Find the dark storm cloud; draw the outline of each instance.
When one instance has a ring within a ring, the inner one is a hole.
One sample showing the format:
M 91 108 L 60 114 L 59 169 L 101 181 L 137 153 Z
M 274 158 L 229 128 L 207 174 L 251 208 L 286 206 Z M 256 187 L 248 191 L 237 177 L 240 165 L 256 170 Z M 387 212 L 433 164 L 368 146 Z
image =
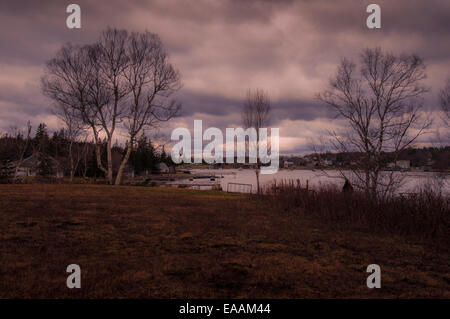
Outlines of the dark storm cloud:
M 328 107 L 317 101 L 305 100 L 291 100 L 287 101 L 279 101 L 273 105 L 273 121 L 280 121 L 284 119 L 296 120 L 299 119 L 310 121 L 314 120 L 319 117 L 327 118 L 328 117 L 333 116 Z
M 450 18 L 450 1 L 442 0 L 421 1 L 417 0 L 376 0 L 382 9 L 382 30 L 370 30 L 364 25 L 367 17 L 366 8 L 373 1 L 345 0 L 336 1 L 314 0 L 259 1 L 255 0 L 186 0 L 75 1 L 82 8 L 82 30 L 69 30 L 65 25 L 67 1 L 8 1 L 2 0 L 0 6 L 0 130 L 6 130 L 12 121 L 17 121 L 16 126 L 24 125 L 28 119 L 50 119 L 49 102 L 41 95 L 39 81 L 46 63 L 65 42 L 92 43 L 107 26 L 132 30 L 148 30 L 159 34 L 168 50 L 171 60 L 182 74 L 183 88 L 177 95 L 183 103 L 183 112 L 178 120 L 189 122 L 196 117 L 219 127 L 240 123 L 240 108 L 248 88 L 262 88 L 270 94 L 273 106 L 273 122 L 288 126 L 309 123 L 308 129 L 312 134 L 329 123 L 333 116 L 326 107 L 317 102 L 315 95 L 326 87 L 342 56 L 356 59 L 363 48 L 379 46 L 388 51 L 416 53 L 423 57 L 428 67 L 427 85 L 433 88 L 426 100 L 427 108 L 435 110 L 437 106 L 436 94 L 450 70 Z M 304 149 L 304 142 L 292 140 L 292 150 Z M 283 132 L 291 132 L 286 127 Z
M 26 114 L 30 116 L 35 116 L 41 114 L 47 114 L 51 108 L 46 105 L 44 107 L 42 103 L 45 103 L 45 99 L 41 97 L 38 88 L 32 85 L 27 85 L 23 88 L 11 86 L 4 85 L 0 87 L 0 97 L 2 97 L 2 102 L 14 106 L 14 111 L 20 113 Z
M 225 115 L 231 113 L 239 112 L 239 109 L 243 102 L 240 100 L 227 98 L 218 96 L 208 95 L 204 95 L 183 90 L 176 95 L 176 99 L 182 101 L 182 108 L 180 116 L 191 116 L 197 113 L 201 113 L 209 115 L 215 115 L 220 116 Z
M 183 117 L 201 114 L 219 116 L 223 116 L 232 113 L 240 114 L 241 108 L 244 103 L 244 99 L 232 99 L 215 96 L 200 95 L 192 92 L 185 92 L 178 94 L 177 99 L 184 102 L 180 116 Z M 333 116 L 328 107 L 316 101 L 297 99 L 299 100 L 283 100 L 272 102 L 272 113 L 271 120 L 272 124 L 276 124 L 285 119 L 295 120 L 300 119 L 311 121 L 319 117 L 326 117 Z M 228 123 L 222 123 L 223 128 Z

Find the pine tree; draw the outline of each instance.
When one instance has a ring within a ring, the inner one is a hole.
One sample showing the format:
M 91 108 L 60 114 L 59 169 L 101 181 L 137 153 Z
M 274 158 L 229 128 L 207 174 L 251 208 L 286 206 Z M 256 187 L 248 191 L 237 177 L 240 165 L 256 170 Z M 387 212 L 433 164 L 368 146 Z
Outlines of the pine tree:
M 38 160 L 37 175 L 41 177 L 48 177 L 53 175 L 54 173 L 53 169 L 53 165 L 51 157 L 45 153 L 39 152 L 38 155 Z
M 36 131 L 35 138 L 35 144 L 37 151 L 37 175 L 41 177 L 50 177 L 53 173 L 53 165 L 50 155 L 49 157 L 50 142 L 49 144 L 50 139 L 47 131 L 47 127 L 45 123 L 40 123 Z
M 36 131 L 35 138 L 35 145 L 37 148 L 39 152 L 46 153 L 48 152 L 49 144 L 49 136 L 47 132 L 47 127 L 45 123 L 40 123 Z
M 145 135 L 141 135 L 137 142 L 137 146 L 132 152 L 130 158 L 130 162 L 133 166 L 136 174 L 142 174 L 148 172 L 155 171 L 157 162 L 157 157 L 155 154 L 155 150 L 150 140 Z

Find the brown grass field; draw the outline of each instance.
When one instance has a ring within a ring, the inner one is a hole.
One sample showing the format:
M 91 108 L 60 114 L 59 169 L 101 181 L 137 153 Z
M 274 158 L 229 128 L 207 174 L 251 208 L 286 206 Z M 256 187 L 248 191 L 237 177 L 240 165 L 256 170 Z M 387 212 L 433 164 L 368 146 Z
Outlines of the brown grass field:
M 347 226 L 342 226 L 312 217 L 304 217 L 278 211 L 269 203 L 244 196 L 210 191 L 196 191 L 168 188 L 132 187 L 117 187 L 97 185 L 36 185 L 0 185 L 0 298 L 399 298 L 450 298 L 450 255 L 448 251 L 440 251 L 431 244 L 415 242 L 410 238 L 388 235 L 375 235 Z M 82 274 L 82 289 L 67 289 L 66 284 L 66 266 L 73 263 L 80 265 Z M 382 289 L 369 289 L 366 285 L 366 266 L 375 263 L 382 267 Z

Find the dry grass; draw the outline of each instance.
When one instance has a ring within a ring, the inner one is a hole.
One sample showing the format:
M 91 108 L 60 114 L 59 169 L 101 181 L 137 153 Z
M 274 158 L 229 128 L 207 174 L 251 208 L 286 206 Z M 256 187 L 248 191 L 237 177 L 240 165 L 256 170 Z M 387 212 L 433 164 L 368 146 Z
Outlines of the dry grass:
M 265 195 L 263 199 L 277 211 L 287 211 L 298 216 L 314 217 L 323 221 L 327 221 L 334 225 L 357 228 L 365 232 L 378 235 L 383 234 L 399 235 L 415 241 L 420 241 L 432 246 L 436 249 L 450 252 L 450 199 L 429 189 L 423 189 L 416 193 L 402 196 L 394 196 L 372 200 L 360 192 L 343 192 L 335 187 L 328 185 L 310 192 L 294 181 L 284 181 L 277 184 L 273 184 L 265 189 Z
M 96 185 L 0 185 L 0 297 L 5 298 L 232 298 L 312 298 L 431 297 L 450 298 L 450 255 L 421 243 L 415 243 L 405 237 L 385 235 L 379 236 L 355 230 L 349 226 L 339 226 L 323 222 L 317 217 L 299 216 L 289 212 L 278 211 L 275 206 L 240 195 L 230 195 L 226 193 L 139 187 L 112 187 Z M 67 264 L 78 263 L 82 270 L 82 288 L 69 290 L 65 285 Z M 382 288 L 371 290 L 366 287 L 366 266 L 373 263 L 380 264 L 382 271 Z

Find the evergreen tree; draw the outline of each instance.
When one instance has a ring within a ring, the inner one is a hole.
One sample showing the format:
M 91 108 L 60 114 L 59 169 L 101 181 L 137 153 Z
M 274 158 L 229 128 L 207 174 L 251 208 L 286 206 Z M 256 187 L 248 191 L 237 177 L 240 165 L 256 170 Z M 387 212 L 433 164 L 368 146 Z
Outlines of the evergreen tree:
M 53 171 L 53 165 L 52 160 L 49 154 L 50 148 L 50 139 L 47 130 L 47 125 L 44 123 L 40 123 L 37 128 L 34 140 L 34 143 L 37 150 L 37 175 L 41 177 L 47 177 L 51 176 L 54 172 Z
M 40 152 L 38 154 L 38 160 L 37 175 L 41 177 L 48 177 L 53 175 L 54 173 L 52 160 L 50 156 L 44 153 Z
M 145 174 L 146 172 L 150 172 L 155 170 L 157 165 L 157 157 L 155 153 L 155 150 L 150 140 L 145 135 L 141 135 L 137 142 L 137 146 L 132 152 L 130 158 L 130 162 L 133 166 L 136 174 Z
M 40 123 L 36 131 L 35 138 L 35 145 L 39 152 L 46 153 L 48 153 L 49 149 L 49 136 L 47 131 L 47 127 L 45 123 Z
M 172 158 L 165 152 L 165 148 L 164 145 L 163 145 L 160 157 L 160 162 L 164 163 L 170 167 L 170 166 L 174 166 L 175 164 L 172 160 Z

